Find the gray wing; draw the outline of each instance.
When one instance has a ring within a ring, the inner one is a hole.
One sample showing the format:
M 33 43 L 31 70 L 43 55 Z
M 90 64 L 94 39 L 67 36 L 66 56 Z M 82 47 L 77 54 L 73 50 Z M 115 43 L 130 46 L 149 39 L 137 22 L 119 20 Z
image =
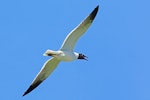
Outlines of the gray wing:
M 80 36 L 83 35 L 92 23 L 98 11 L 99 6 L 97 6 L 90 14 L 89 16 L 85 18 L 82 22 L 69 33 L 65 39 L 60 49 L 61 50 L 73 50 L 76 43 Z
M 30 86 L 23 95 L 24 96 L 30 92 L 34 89 L 48 77 L 53 71 L 57 66 L 59 64 L 60 60 L 55 59 L 57 58 L 52 58 L 48 60 L 47 60 L 40 71 L 37 75 L 33 81 Z

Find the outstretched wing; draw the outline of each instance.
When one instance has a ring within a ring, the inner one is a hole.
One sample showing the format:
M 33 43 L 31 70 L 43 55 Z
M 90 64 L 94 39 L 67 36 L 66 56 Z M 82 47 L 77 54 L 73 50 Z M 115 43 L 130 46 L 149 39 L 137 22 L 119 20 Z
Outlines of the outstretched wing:
M 53 71 L 57 66 L 58 65 L 60 61 L 58 60 L 56 59 L 58 58 L 52 58 L 47 61 L 45 63 L 40 71 L 35 78 L 30 86 L 23 95 L 24 96 L 30 92 L 34 89 L 48 77 Z
M 83 35 L 92 23 L 98 11 L 99 6 L 97 6 L 90 14 L 90 15 L 83 20 L 78 26 L 71 31 L 65 39 L 60 49 L 63 50 L 73 50 L 76 43 L 80 36 Z

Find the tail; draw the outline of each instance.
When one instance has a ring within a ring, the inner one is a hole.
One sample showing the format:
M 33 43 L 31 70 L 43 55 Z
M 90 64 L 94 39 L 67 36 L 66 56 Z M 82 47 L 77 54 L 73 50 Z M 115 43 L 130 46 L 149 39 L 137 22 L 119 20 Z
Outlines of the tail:
M 48 50 L 42 55 L 45 56 L 50 56 L 57 55 L 59 53 L 57 52 L 58 51 Z

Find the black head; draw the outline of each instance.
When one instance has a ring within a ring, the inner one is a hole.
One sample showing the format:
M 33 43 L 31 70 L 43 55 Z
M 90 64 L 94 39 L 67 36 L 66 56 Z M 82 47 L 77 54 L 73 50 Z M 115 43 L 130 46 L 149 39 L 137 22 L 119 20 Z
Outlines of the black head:
M 82 59 L 87 60 L 86 58 L 88 57 L 80 53 L 79 54 L 78 59 Z

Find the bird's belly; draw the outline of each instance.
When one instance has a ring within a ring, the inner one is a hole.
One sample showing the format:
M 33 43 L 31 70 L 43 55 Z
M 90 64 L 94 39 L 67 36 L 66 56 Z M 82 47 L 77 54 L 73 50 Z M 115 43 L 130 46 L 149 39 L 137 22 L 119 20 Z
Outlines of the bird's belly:
M 59 59 L 59 60 L 68 62 L 72 61 L 76 59 L 74 53 L 70 52 L 62 52 L 64 53 L 56 57 Z
M 64 56 L 66 57 L 61 56 L 60 58 L 60 56 L 56 58 L 60 59 L 58 60 L 69 62 L 75 60 L 71 57 Z

